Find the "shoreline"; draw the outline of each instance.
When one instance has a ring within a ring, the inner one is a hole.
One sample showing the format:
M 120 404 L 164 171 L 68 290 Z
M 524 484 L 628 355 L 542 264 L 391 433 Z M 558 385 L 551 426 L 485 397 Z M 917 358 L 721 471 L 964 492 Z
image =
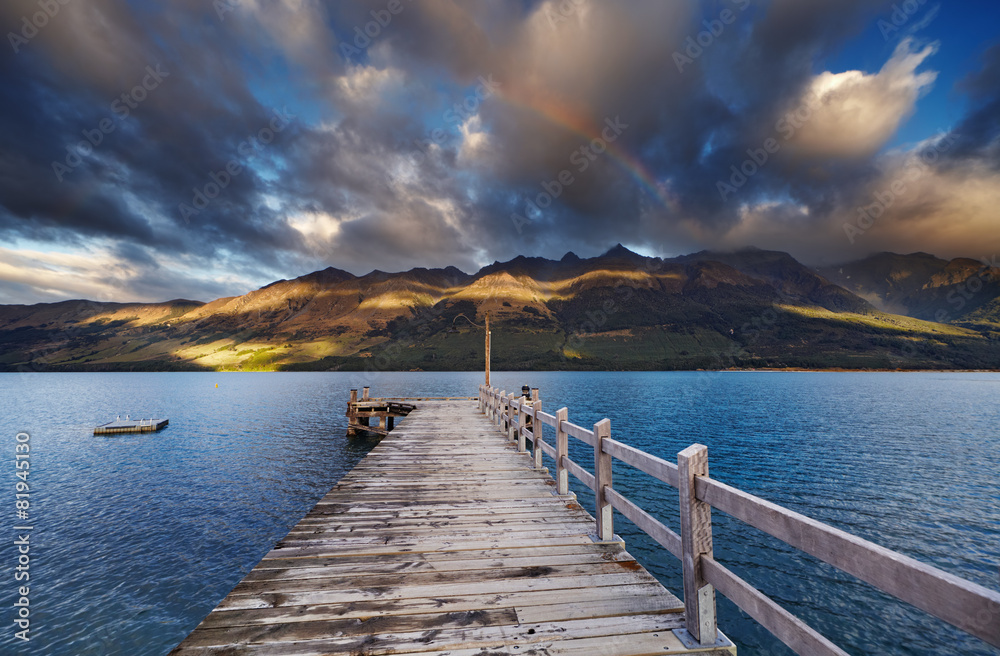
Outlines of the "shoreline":
M 856 369 L 832 367 L 828 368 L 777 367 L 773 368 L 684 369 L 492 369 L 493 373 L 695 373 L 879 373 L 1000 373 L 1000 369 L 964 369 L 950 368 L 930 369 L 914 368 L 900 369 L 878 368 L 860 368 Z M 244 373 L 272 374 L 295 373 L 352 373 L 359 374 L 410 373 L 483 373 L 479 370 L 397 369 L 362 370 L 350 369 L 271 369 L 253 370 L 225 369 L 139 369 L 119 368 L 99 369 L 47 369 L 35 371 L 0 370 L 0 374 L 36 374 L 47 373 L 68 374 L 91 373 L 194 373 L 217 374 Z

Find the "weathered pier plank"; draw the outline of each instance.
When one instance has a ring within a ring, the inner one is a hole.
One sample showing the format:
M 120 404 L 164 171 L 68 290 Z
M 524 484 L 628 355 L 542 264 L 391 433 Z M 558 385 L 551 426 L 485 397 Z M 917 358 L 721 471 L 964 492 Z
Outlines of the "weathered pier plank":
M 473 400 L 424 400 L 309 512 L 172 653 L 176 656 L 258 654 L 443 654 L 465 656 L 546 654 L 552 656 L 640 656 L 648 654 L 735 654 L 735 648 L 685 648 L 672 631 L 684 627 L 684 604 L 641 567 L 619 542 L 594 542 L 594 519 L 569 495 L 556 495 L 556 481 L 481 413 Z

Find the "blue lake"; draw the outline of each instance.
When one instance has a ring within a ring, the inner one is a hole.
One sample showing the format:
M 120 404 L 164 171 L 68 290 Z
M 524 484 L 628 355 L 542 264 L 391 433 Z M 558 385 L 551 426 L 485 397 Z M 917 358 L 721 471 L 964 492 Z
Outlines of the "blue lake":
M 0 549 L 3 609 L 0 652 L 75 656 L 117 654 L 132 656 L 167 654 L 198 623 L 321 496 L 375 444 L 370 440 L 346 439 L 344 410 L 349 388 L 370 384 L 378 396 L 474 395 L 481 373 L 138 373 L 78 374 L 0 374 L 0 444 L 3 451 L 7 534 Z M 994 589 L 1000 588 L 1000 375 L 985 373 L 649 373 L 497 373 L 493 375 L 495 385 L 512 390 L 526 383 L 539 388 L 547 412 L 568 405 L 572 422 L 586 426 L 608 416 L 613 437 L 670 460 L 692 442 L 708 445 L 712 477 Z M 854 655 L 1000 655 L 999 651 L 715 511 L 715 557 Z M 31 642 L 15 640 L 14 532 L 15 435 L 30 433 Z M 676 491 L 620 464 L 615 470 L 615 486 L 652 513 L 676 527 Z M 720 627 L 738 644 L 742 655 L 779 656 L 792 653 L 727 601 L 720 601 Z M 678 562 L 617 514 L 616 528 L 629 550 L 674 592 L 682 590 Z M 157 434 L 94 437 L 92 427 L 124 414 L 169 417 L 171 426 Z M 593 451 L 578 444 L 573 458 L 586 464 Z M 592 508 L 591 492 L 577 484 L 580 501 Z

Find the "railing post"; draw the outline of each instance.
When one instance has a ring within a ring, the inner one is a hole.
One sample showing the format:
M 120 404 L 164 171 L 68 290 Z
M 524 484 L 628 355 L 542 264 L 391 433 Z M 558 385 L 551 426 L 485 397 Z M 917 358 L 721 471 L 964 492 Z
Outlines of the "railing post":
M 506 402 L 505 390 L 500 390 L 498 399 L 497 424 L 503 432 L 506 432 L 506 426 L 503 422 L 503 418 Z
M 533 438 L 533 445 L 534 467 L 537 469 L 543 469 L 543 456 L 544 450 L 540 447 L 543 443 L 543 423 L 538 419 L 538 414 L 541 410 L 541 401 L 535 400 L 532 404 L 532 416 L 531 427 Z
M 702 570 L 702 558 L 713 556 L 711 506 L 695 498 L 695 477 L 709 475 L 707 446 L 695 444 L 678 453 L 680 516 L 683 578 L 686 630 L 695 641 L 702 645 L 710 645 L 717 641 L 717 630 L 715 594 L 714 587 L 706 582 Z
M 363 390 L 362 400 L 365 401 L 369 400 L 369 393 L 370 389 L 369 386 L 365 386 L 364 385 Z
M 518 419 L 517 434 L 518 452 L 526 452 L 526 436 L 524 431 L 525 427 L 525 421 L 526 415 L 525 410 L 526 398 L 522 395 L 518 401 Z
M 605 487 L 612 487 L 612 455 L 603 452 L 603 440 L 610 438 L 610 419 L 605 419 L 593 425 L 593 431 L 595 439 L 594 447 L 595 459 L 595 488 L 596 501 L 595 512 L 597 531 L 597 539 L 602 542 L 614 540 L 613 521 L 613 508 L 605 493 Z
M 568 495 L 568 471 L 565 467 L 563 459 L 568 457 L 568 434 L 563 430 L 562 426 L 563 422 L 568 421 L 568 408 L 564 407 L 555 412 L 556 422 L 556 472 L 557 494 L 562 495 Z
M 513 442 L 517 439 L 514 434 L 513 409 L 513 404 L 515 397 L 513 392 L 507 396 L 507 419 L 506 432 L 509 440 Z

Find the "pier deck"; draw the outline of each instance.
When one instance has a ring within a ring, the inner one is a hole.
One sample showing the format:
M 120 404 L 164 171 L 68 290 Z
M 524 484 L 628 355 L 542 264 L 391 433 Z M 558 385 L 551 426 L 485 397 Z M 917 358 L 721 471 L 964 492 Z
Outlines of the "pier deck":
M 556 496 L 554 480 L 480 413 L 475 400 L 424 401 L 323 498 L 171 654 L 175 656 L 258 654 L 447 654 L 451 656 L 637 656 L 649 654 L 735 654 L 735 647 L 687 649 L 671 631 L 684 627 L 684 605 L 636 562 L 620 542 L 596 543 L 593 538 L 595 520 L 570 496 Z

